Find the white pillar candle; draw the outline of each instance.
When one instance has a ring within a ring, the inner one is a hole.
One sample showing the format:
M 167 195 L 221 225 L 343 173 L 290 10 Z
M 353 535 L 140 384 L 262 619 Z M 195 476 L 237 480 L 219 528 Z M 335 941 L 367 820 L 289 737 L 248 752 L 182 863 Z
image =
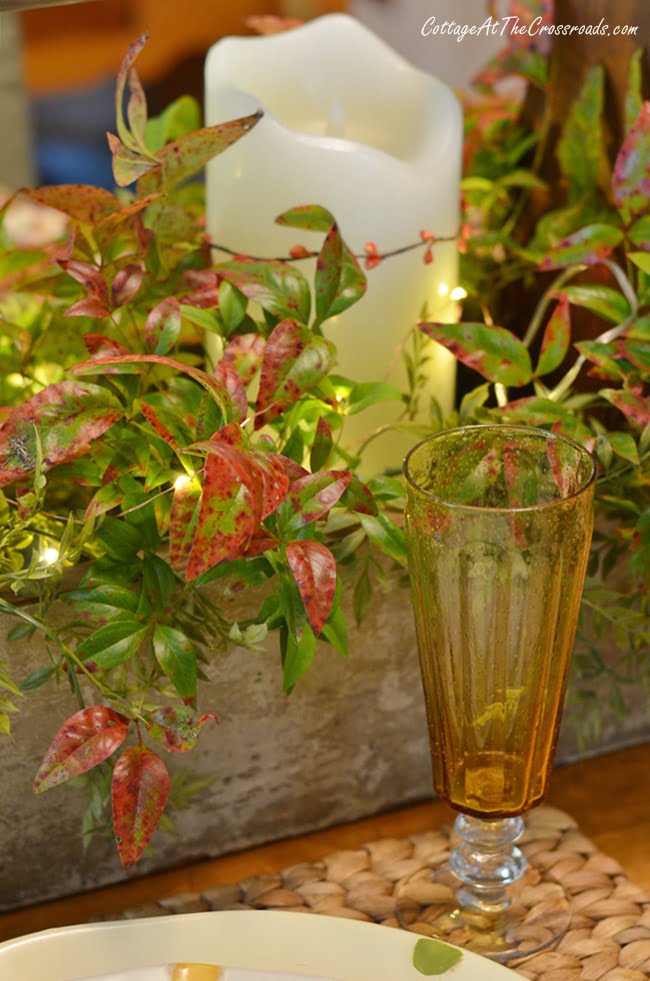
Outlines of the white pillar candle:
M 412 67 L 357 20 L 345 15 L 327 15 L 291 31 L 264 37 L 222 39 L 211 48 L 206 63 L 206 123 L 214 124 L 262 109 L 265 115 L 253 131 L 209 164 L 207 175 L 207 222 L 212 240 L 238 252 L 271 257 L 287 256 L 294 243 L 318 250 L 320 238 L 312 232 L 278 226 L 273 221 L 281 213 L 297 205 L 320 204 L 335 214 L 344 239 L 355 254 L 363 253 L 366 242 L 374 242 L 382 254 L 417 241 L 422 228 L 441 238 L 453 236 L 458 229 L 463 116 L 452 90 L 435 78 Z M 424 264 L 423 249 L 389 258 L 367 272 L 368 290 L 358 303 L 323 327 L 338 348 L 337 372 L 358 381 L 388 381 L 404 390 L 407 376 L 398 350 L 426 306 L 430 319 L 452 320 L 457 308 L 449 295 L 457 284 L 457 255 L 452 241 L 434 246 L 434 263 Z M 435 342 L 427 342 L 427 391 L 449 412 L 454 396 L 454 358 Z M 363 469 L 366 474 L 400 466 L 404 453 L 418 437 L 391 432 L 375 440 L 369 447 Z M 353 447 L 377 427 L 398 418 L 400 403 L 378 405 L 346 421 L 345 442 Z

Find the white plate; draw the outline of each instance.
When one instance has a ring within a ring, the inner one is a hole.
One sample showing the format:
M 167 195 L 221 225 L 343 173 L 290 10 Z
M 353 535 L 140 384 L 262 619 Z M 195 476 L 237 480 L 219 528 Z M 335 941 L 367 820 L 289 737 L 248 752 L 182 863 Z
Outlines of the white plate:
M 363 922 L 325 916 L 273 911 L 221 911 L 76 926 L 44 931 L 0 944 L 0 978 L 4 981 L 68 981 L 136 968 L 182 962 L 208 963 L 319 976 L 343 981 L 423 981 L 424 977 L 413 965 L 413 951 L 418 938 L 414 933 Z M 443 975 L 445 981 L 502 981 L 513 976 L 510 970 L 470 952 L 464 952 L 460 962 Z

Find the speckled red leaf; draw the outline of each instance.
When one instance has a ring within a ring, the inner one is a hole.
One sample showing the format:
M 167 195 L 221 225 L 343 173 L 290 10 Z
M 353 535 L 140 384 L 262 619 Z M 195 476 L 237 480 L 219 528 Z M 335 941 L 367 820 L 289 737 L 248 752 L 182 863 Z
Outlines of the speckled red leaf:
M 190 709 L 184 706 L 165 706 L 155 711 L 151 717 L 151 723 L 148 730 L 152 738 L 161 744 L 167 751 L 175 753 L 187 752 L 196 745 L 202 725 L 209 719 L 213 719 L 219 725 L 218 715 L 211 713 L 203 713 L 195 723 L 193 719 L 193 714 Z
M 565 295 L 561 295 L 552 315 L 547 324 L 544 333 L 536 373 L 539 377 L 554 370 L 562 363 L 568 351 L 571 338 L 571 325 L 569 300 Z
M 292 484 L 289 491 L 289 500 L 293 509 L 294 513 L 288 525 L 292 530 L 302 527 L 325 516 L 334 505 L 338 502 L 350 483 L 353 475 L 348 471 L 331 470 L 309 474 Z
M 321 542 L 301 541 L 290 541 L 286 547 L 288 565 L 297 584 L 314 634 L 319 635 L 331 610 L 336 588 L 336 562 L 331 552 Z
M 205 462 L 203 491 L 197 527 L 187 565 L 187 578 L 191 580 L 224 559 L 232 558 L 243 552 L 260 525 L 263 501 L 259 469 L 245 451 L 231 446 L 217 434 L 213 441 Z
M 78 316 L 89 317 L 97 319 L 103 319 L 110 316 L 110 312 L 104 303 L 99 299 L 92 297 L 77 302 L 70 307 L 65 312 L 65 316 L 72 317 Z
M 147 349 L 157 355 L 164 355 L 174 346 L 180 333 L 182 316 L 180 305 L 177 299 L 173 297 L 168 297 L 151 310 L 147 317 L 144 328 L 144 336 Z
M 261 364 L 265 346 L 265 340 L 258 334 L 245 334 L 233 337 L 229 342 L 224 351 L 222 362 L 235 370 L 241 378 L 244 385 L 249 384 Z
M 262 520 L 274 513 L 285 498 L 288 492 L 290 483 L 289 476 L 283 461 L 279 454 L 254 451 L 254 459 L 257 465 L 262 488 Z
M 539 269 L 543 271 L 557 269 L 576 264 L 594 265 L 608 257 L 616 246 L 623 240 L 623 234 L 621 230 L 611 225 L 595 223 L 587 226 L 570 235 L 556 244 L 546 256 L 539 262 Z
M 123 413 L 122 407 L 110 392 L 98 386 L 75 381 L 68 381 L 49 386 L 15 409 L 0 428 L 0 487 L 31 472 L 36 464 L 36 444 L 34 426 L 39 428 L 43 453 L 43 461 L 46 468 L 72 459 L 86 451 L 93 440 L 100 436 L 118 420 Z
M 650 400 L 646 396 L 627 390 L 605 389 L 599 393 L 622 412 L 626 417 L 643 429 L 650 421 Z
M 275 327 L 268 339 L 263 357 L 259 391 L 256 407 L 255 427 L 259 429 L 295 402 L 300 395 L 314 388 L 329 371 L 335 360 L 335 349 L 332 343 L 324 338 L 313 334 L 309 329 L 293 320 L 284 320 Z
M 83 338 L 84 344 L 90 355 L 94 357 L 119 356 L 127 353 L 126 349 L 117 341 L 104 335 L 93 333 L 86 333 Z
M 154 201 L 162 197 L 158 191 L 137 200 L 104 218 L 99 224 L 99 232 L 110 231 L 120 224 L 131 219 L 137 215 Z
M 247 558 L 254 557 L 261 555 L 268 551 L 276 549 L 280 544 L 279 540 L 268 535 L 262 532 L 252 538 L 246 547 L 244 554 Z
M 317 260 L 314 284 L 315 288 L 316 310 L 316 322 L 320 323 L 327 318 L 329 311 L 336 296 L 341 279 L 343 255 L 343 244 L 337 224 L 333 223 L 326 236 Z
M 532 368 L 528 351 L 521 340 L 505 328 L 477 323 L 448 324 L 444 323 L 424 323 L 419 326 L 425 334 L 442 344 L 449 350 L 463 363 L 491 381 L 498 382 L 508 386 L 522 386 L 532 379 Z
M 166 191 L 178 185 L 197 173 L 215 156 L 221 153 L 251 130 L 262 119 L 263 112 L 259 111 L 250 115 L 213 126 L 203 128 L 185 135 L 161 148 L 156 155 L 159 165 L 142 176 L 138 183 L 138 195 L 144 195 L 161 190 Z
M 116 275 L 111 286 L 111 302 L 113 307 L 119 307 L 132 300 L 139 290 L 142 283 L 143 275 L 143 270 L 141 266 L 137 264 L 129 264 L 121 269 Z
M 275 220 L 277 224 L 295 228 L 301 228 L 323 232 L 327 232 L 335 222 L 333 214 L 327 209 L 319 205 L 300 205 L 287 210 L 278 216 Z
M 198 478 L 194 477 L 188 481 L 180 484 L 174 491 L 171 511 L 169 535 L 170 545 L 170 563 L 174 569 L 180 569 L 186 562 L 190 552 L 198 521 L 201 492 L 201 486 Z
M 73 366 L 68 370 L 79 373 L 98 373 L 105 366 L 128 364 L 158 364 L 165 365 L 188 375 L 195 380 L 212 395 L 222 408 L 227 408 L 229 399 L 221 383 L 203 371 L 192 366 L 184 364 L 171 358 L 154 354 L 129 354 L 119 356 L 100 358 L 93 361 L 87 361 Z
M 237 422 L 243 421 L 248 416 L 248 402 L 245 389 L 242 380 L 235 369 L 222 360 L 215 366 L 214 375 L 217 380 L 221 382 L 231 399 L 233 410 L 230 417 Z
M 155 159 L 148 159 L 130 149 L 114 134 L 107 132 L 107 139 L 112 156 L 112 169 L 115 182 L 119 187 L 127 187 L 157 166 Z
M 219 264 L 217 268 L 219 275 L 235 286 L 248 298 L 253 300 L 269 313 L 281 319 L 294 318 L 305 324 L 308 322 L 311 305 L 311 293 L 309 285 L 305 277 L 295 265 L 278 260 L 260 261 L 245 257 L 239 257 L 233 260 Z
M 120 204 L 117 198 L 107 190 L 95 186 L 79 184 L 68 184 L 42 187 L 31 189 L 26 188 L 21 189 L 21 193 L 38 203 L 58 210 L 78 221 L 95 225 L 120 210 Z
M 166 766 L 158 755 L 146 747 L 139 745 L 125 751 L 119 758 L 114 768 L 111 789 L 114 830 L 120 858 L 125 869 L 132 868 L 152 838 L 163 812 L 169 795 L 170 781 Z
M 650 100 L 643 104 L 639 114 L 626 136 L 615 163 L 612 181 L 613 195 L 624 222 L 628 225 L 634 218 L 648 213 L 648 201 L 650 197 Z
M 277 454 L 278 458 L 282 464 L 289 478 L 290 484 L 294 484 L 298 480 L 308 475 L 309 471 L 300 464 L 288 457 L 282 454 Z
M 99 269 L 87 263 L 71 259 L 69 260 L 59 260 L 58 265 L 74 279 L 79 283 L 85 287 L 89 295 L 101 301 L 106 305 L 108 302 L 108 288 L 105 280 Z
M 341 498 L 341 503 L 350 510 L 361 514 L 378 515 L 378 508 L 370 488 L 357 477 L 352 475 L 350 483 Z
M 165 440 L 176 452 L 180 452 L 180 447 L 174 436 L 161 420 L 152 406 L 145 402 L 140 403 L 141 412 L 145 418 L 155 430 L 161 438 Z
M 125 741 L 130 719 L 108 707 L 94 706 L 79 711 L 69 718 L 60 729 L 49 748 L 34 780 L 34 791 L 40 792 L 51 788 L 89 770 L 105 760 Z

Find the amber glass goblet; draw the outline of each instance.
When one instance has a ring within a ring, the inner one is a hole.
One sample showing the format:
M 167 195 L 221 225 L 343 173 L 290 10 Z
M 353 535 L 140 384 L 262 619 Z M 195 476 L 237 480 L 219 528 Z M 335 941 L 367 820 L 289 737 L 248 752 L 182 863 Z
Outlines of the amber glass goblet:
M 408 488 L 407 535 L 414 607 L 435 785 L 438 796 L 460 813 L 454 825 L 459 841 L 439 879 L 448 885 L 448 899 L 432 905 L 427 912 L 400 907 L 401 922 L 423 932 L 425 919 L 434 934 L 504 962 L 553 943 L 568 927 L 568 906 L 560 899 L 548 909 L 546 920 L 531 930 L 535 917 L 516 897 L 526 868 L 526 857 L 516 844 L 523 832 L 522 815 L 543 800 L 551 772 L 592 532 L 595 465 L 589 453 L 575 441 L 545 431 L 508 425 L 491 425 L 448 430 L 421 442 L 408 454 L 404 467 Z

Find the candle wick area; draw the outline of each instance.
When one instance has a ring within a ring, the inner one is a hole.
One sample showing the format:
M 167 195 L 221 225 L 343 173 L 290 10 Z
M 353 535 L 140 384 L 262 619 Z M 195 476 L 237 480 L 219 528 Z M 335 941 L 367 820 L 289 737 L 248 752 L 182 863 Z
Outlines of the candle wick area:
M 343 138 L 346 134 L 346 122 L 344 109 L 341 103 L 337 98 L 333 98 L 330 103 L 326 124 L 325 135 L 334 137 Z

